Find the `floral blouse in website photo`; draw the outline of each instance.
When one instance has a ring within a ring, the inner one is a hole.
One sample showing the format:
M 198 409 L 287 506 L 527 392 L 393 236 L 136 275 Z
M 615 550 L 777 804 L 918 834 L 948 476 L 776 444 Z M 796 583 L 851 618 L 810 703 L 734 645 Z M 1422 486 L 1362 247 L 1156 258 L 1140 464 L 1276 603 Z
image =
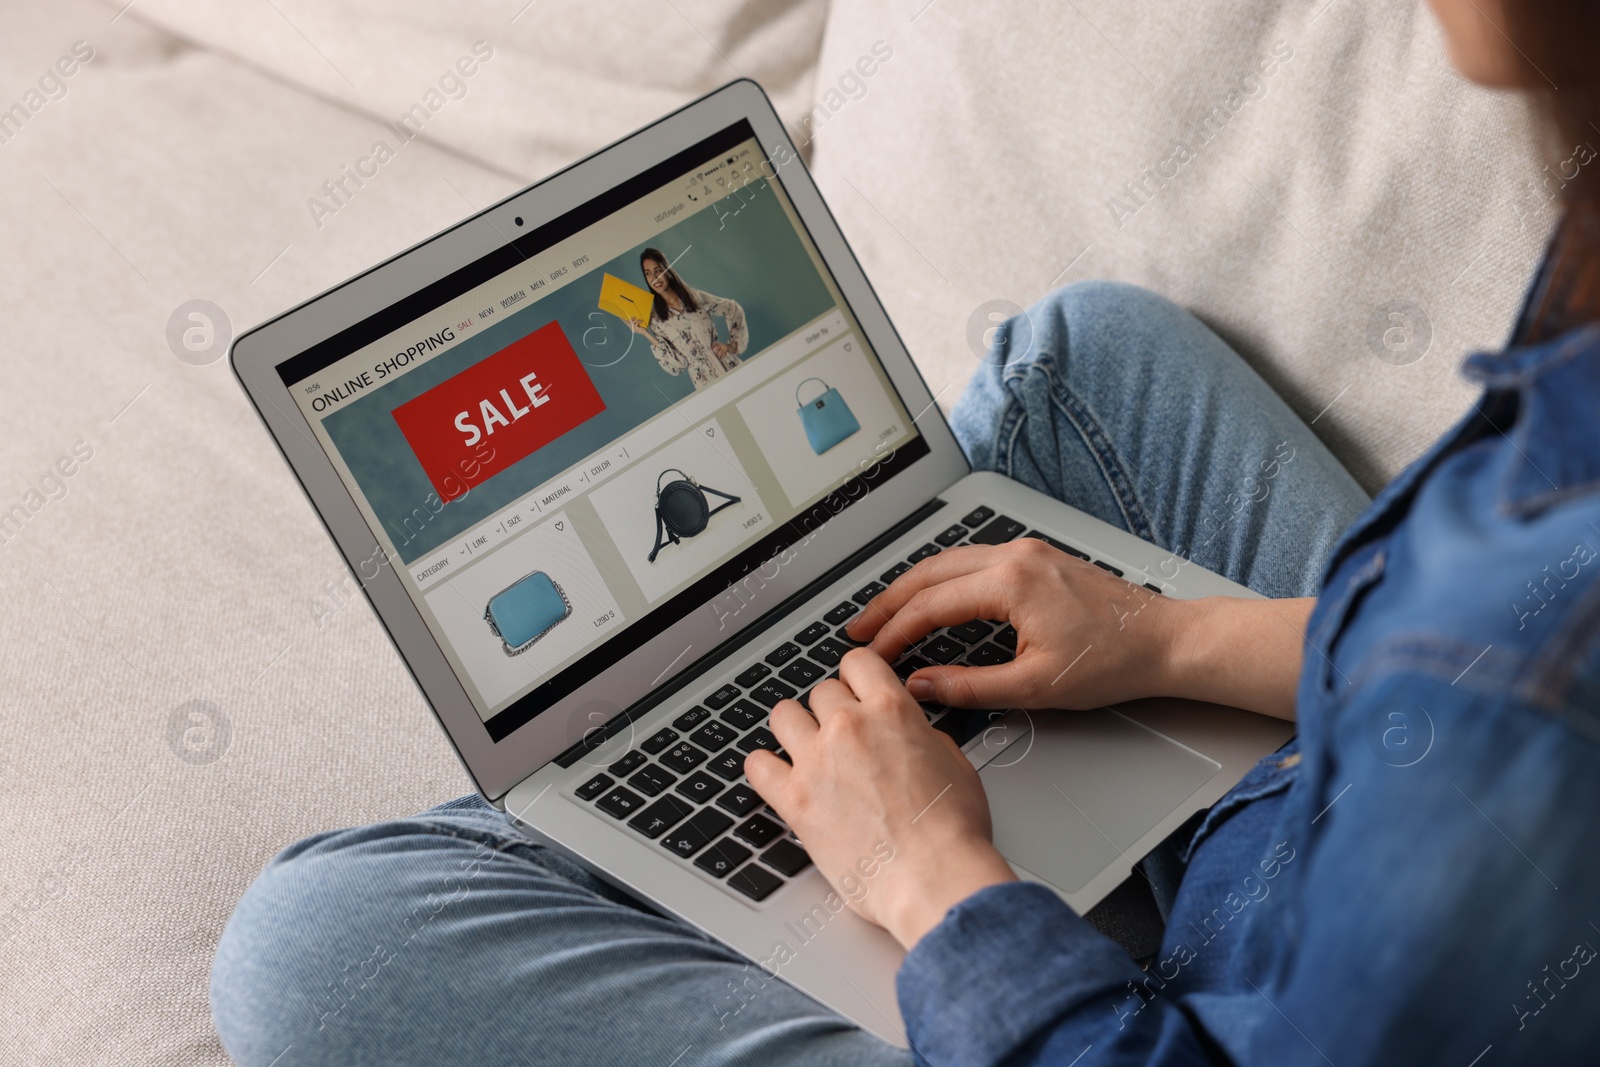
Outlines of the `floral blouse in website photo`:
M 743 309 L 738 302 L 691 288 L 694 310 L 669 310 L 665 319 L 653 314 L 647 332 L 655 359 L 666 372 L 675 376 L 687 371 L 696 389 L 705 387 L 738 367 L 748 344 L 748 332 Z M 721 317 L 726 323 L 728 336 L 725 342 L 721 339 L 713 315 Z

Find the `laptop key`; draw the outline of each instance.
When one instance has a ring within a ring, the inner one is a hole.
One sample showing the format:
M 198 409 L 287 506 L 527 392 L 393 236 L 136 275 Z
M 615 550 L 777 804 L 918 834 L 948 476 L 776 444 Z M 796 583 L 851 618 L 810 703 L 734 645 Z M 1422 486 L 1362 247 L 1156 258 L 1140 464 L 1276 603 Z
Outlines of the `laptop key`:
M 896 565 L 889 570 L 883 573 L 880 577 L 880 581 L 886 585 L 891 584 L 899 577 L 906 573 L 912 568 L 913 564 L 908 562 L 903 562 Z
M 1106 562 L 1099 560 L 1093 560 L 1093 565 L 1102 569 L 1118 577 L 1124 576 L 1124 571 Z
M 973 620 L 958 626 L 951 626 L 947 631 L 949 635 L 969 644 L 975 644 L 988 636 L 993 628 L 981 620 Z
M 893 666 L 894 671 L 903 683 L 913 672 L 934 665 L 927 660 L 918 655 L 907 655 L 901 657 Z
M 1015 658 L 1012 652 L 991 642 L 985 642 L 972 650 L 968 655 L 967 664 L 974 667 L 994 666 L 1008 662 Z
M 834 633 L 834 639 L 844 644 L 847 650 L 850 648 L 859 647 L 865 644 L 866 642 L 857 641 L 848 635 L 847 627 L 841 627 Z
M 774 667 L 779 667 L 801 653 L 800 646 L 792 642 L 786 642 L 767 654 L 764 658 L 766 663 Z
M 1022 523 L 1003 515 L 995 518 L 982 528 L 973 533 L 969 539 L 972 544 L 996 545 L 1008 542 L 1023 534 L 1027 527 Z
M 592 801 L 608 789 L 614 784 L 614 779 L 603 773 L 597 775 L 579 787 L 574 793 L 583 801 Z
M 733 679 L 737 685 L 747 689 L 757 683 L 771 673 L 771 668 L 764 663 L 755 663 Z
M 742 894 L 756 901 L 761 901 L 783 885 L 783 880 L 755 863 L 750 863 L 727 879 L 727 883 Z
M 673 830 L 662 840 L 663 846 L 683 857 L 688 858 L 703 848 L 732 825 L 734 820 L 722 813 L 711 809 L 703 809 Z
M 680 731 L 690 730 L 710 717 L 710 711 L 701 706 L 697 706 L 677 717 L 673 722 L 673 726 Z
M 832 626 L 837 626 L 844 622 L 859 611 L 859 606 L 851 602 L 843 602 L 827 612 L 823 617 L 823 621 Z
M 730 788 L 716 800 L 716 805 L 738 817 L 744 817 L 762 806 L 762 799 L 748 783 L 740 783 Z
M 626 787 L 618 786 L 599 800 L 596 806 L 614 818 L 621 819 L 635 814 L 644 804 L 644 799 Z
M 800 845 L 786 839 L 778 841 L 760 855 L 763 862 L 784 874 L 791 877 L 799 873 L 812 864 L 809 856 Z
M 774 736 L 765 726 L 752 731 L 738 742 L 737 748 L 749 754 L 759 748 L 775 752 L 781 747 Z
M 1018 641 L 1018 636 L 1014 626 L 1007 624 L 992 637 L 993 641 L 1007 649 L 1015 651 Z
M 937 554 L 942 550 L 939 545 L 932 543 L 927 543 L 910 554 L 907 558 L 907 562 L 915 565 L 923 560 Z
M 1163 588 L 1147 582 L 1142 584 L 1144 588 L 1158 594 L 1165 595 Z
M 991 717 L 998 719 L 1001 713 L 971 709 L 951 709 L 947 714 L 933 723 L 932 728 L 949 735 L 958 747 L 963 747 L 975 737 L 984 731 L 991 721 Z
M 628 780 L 628 784 L 648 797 L 654 797 L 677 781 L 677 777 L 659 766 L 651 765 L 640 770 Z
M 962 519 L 961 523 L 970 528 L 977 528 L 990 519 L 994 514 L 993 509 L 986 506 L 979 506 Z
M 720 879 L 724 877 L 750 858 L 752 851 L 726 838 L 715 843 L 695 860 L 695 866 Z
M 690 740 L 710 752 L 719 751 L 738 736 L 738 732 L 725 722 L 712 720 L 690 735 Z
M 783 830 L 781 826 L 760 814 L 755 814 L 734 829 L 734 836 L 757 848 L 762 848 L 782 836 Z
M 696 772 L 677 786 L 675 792 L 691 800 L 701 803 L 709 801 L 724 790 L 726 786 L 702 771 Z
M 645 754 L 636 750 L 629 752 L 608 767 L 609 772 L 619 777 L 629 775 L 647 762 Z
M 753 700 L 769 709 L 780 700 L 794 697 L 797 693 L 796 689 L 776 679 L 769 679 L 749 693 Z
M 852 646 L 844 643 L 833 637 L 829 637 L 818 642 L 809 650 L 809 657 L 827 668 L 835 668 L 843 656 Z
M 744 763 L 744 754 L 736 749 L 729 749 L 710 760 L 705 769 L 725 780 L 732 781 L 742 776 Z
M 1038 530 L 1030 530 L 1024 536 L 1042 541 L 1057 549 L 1082 560 L 1087 561 L 1090 557 L 1086 554 Z
M 742 699 L 721 713 L 720 717 L 723 721 L 740 730 L 750 729 L 766 717 L 766 711 L 750 701 Z
M 965 538 L 968 532 L 967 528 L 958 524 L 950 527 L 935 536 L 935 541 L 939 546 L 950 547 Z
M 830 630 L 830 626 L 826 622 L 818 621 L 811 624 L 795 635 L 795 640 L 801 644 L 809 646 L 828 634 Z
M 879 582 L 870 582 L 855 593 L 852 598 L 856 603 L 864 606 L 874 598 L 886 590 L 886 586 Z
M 803 658 L 795 661 L 782 669 L 778 674 L 782 679 L 800 688 L 806 688 L 822 677 L 826 672 L 825 668 L 814 663 L 808 659 Z
M 657 754 L 679 738 L 679 733 L 669 728 L 663 728 L 641 743 L 640 747 L 642 751 L 651 755 Z
M 731 684 L 726 684 L 704 699 L 706 706 L 713 710 L 719 710 L 736 699 L 741 695 L 739 688 Z
M 692 805 L 672 795 L 667 795 L 657 800 L 646 807 L 627 823 L 631 828 L 648 837 L 654 839 L 689 815 L 694 809 Z
M 952 664 L 967 651 L 966 645 L 948 636 L 941 634 L 930 639 L 918 648 L 918 653 L 935 664 Z
M 680 774 L 688 774 L 708 758 L 705 752 L 685 742 L 680 742 L 659 757 L 659 761 L 668 768 Z

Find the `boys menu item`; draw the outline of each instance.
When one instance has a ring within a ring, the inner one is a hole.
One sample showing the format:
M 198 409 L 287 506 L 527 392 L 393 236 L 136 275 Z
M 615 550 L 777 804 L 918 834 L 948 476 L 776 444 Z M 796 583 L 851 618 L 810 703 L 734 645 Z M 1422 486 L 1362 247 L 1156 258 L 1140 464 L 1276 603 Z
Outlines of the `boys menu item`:
M 605 404 L 558 322 L 552 322 L 394 409 L 392 415 L 442 501 L 450 501 L 605 410 Z M 481 460 L 483 444 L 492 447 L 492 459 Z

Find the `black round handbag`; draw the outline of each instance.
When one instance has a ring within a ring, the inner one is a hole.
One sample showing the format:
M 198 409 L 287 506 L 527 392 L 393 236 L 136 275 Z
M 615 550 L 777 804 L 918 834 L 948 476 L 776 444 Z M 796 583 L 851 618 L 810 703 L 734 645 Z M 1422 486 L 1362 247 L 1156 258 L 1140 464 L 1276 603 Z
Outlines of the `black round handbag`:
M 657 530 L 655 544 L 647 559 L 652 564 L 663 547 L 697 535 L 705 530 L 712 515 L 739 502 L 741 498 L 707 487 L 702 487 L 681 469 L 669 468 L 658 476 L 655 507 Z M 723 502 L 712 507 L 707 498 L 707 494 L 723 498 Z M 663 485 L 662 479 L 673 472 L 681 476 Z

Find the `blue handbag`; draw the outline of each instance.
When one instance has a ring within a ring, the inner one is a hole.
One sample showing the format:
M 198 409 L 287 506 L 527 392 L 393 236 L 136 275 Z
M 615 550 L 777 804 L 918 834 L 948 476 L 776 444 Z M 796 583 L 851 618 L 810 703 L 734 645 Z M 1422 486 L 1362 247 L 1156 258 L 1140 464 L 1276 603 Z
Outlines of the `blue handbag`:
M 533 571 L 488 600 L 484 617 L 490 628 L 502 641 L 505 653 L 510 657 L 521 654 L 571 614 L 571 607 L 562 589 L 544 571 Z
M 836 446 L 860 430 L 860 424 L 837 390 L 828 386 L 822 379 L 813 377 L 801 381 L 796 389 L 797 412 L 808 441 L 815 454 L 820 455 Z M 824 392 L 806 401 L 800 401 L 800 392 L 808 382 L 816 382 L 823 387 Z

